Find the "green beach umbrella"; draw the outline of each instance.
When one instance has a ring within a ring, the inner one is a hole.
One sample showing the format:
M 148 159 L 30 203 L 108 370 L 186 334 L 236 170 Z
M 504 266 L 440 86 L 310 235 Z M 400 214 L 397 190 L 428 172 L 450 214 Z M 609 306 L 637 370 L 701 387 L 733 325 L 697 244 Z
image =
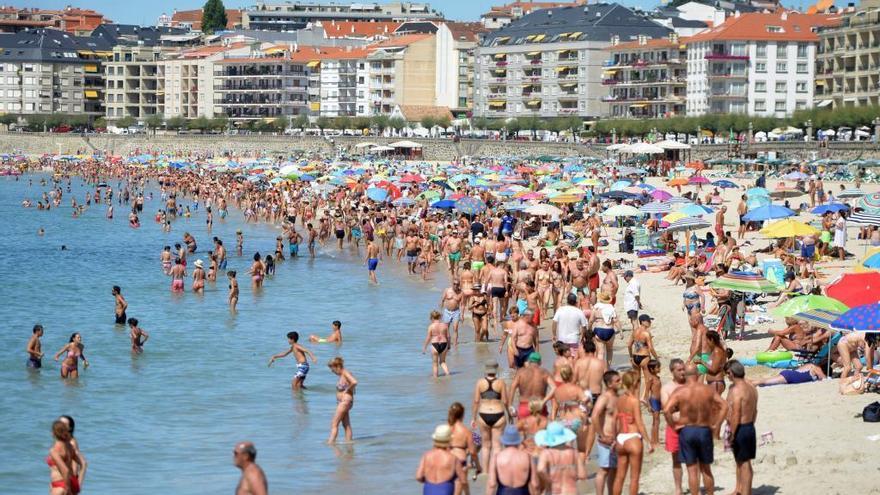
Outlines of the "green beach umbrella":
M 794 315 L 812 310 L 824 310 L 839 313 L 843 313 L 849 310 L 850 308 L 838 300 L 829 297 L 816 295 L 803 295 L 789 300 L 777 307 L 771 310 L 771 314 L 778 317 L 789 317 Z
M 756 274 L 741 272 L 732 272 L 723 275 L 709 284 L 710 287 L 717 288 L 726 289 L 738 292 L 749 293 L 777 293 L 780 291 L 774 283 Z

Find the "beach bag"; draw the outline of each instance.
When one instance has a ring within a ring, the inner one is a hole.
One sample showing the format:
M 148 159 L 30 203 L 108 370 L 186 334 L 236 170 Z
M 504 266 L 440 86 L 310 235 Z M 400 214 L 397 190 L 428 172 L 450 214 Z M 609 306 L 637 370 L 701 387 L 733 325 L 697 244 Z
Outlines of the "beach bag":
M 876 423 L 880 422 L 880 402 L 876 401 L 866 406 L 863 410 L 862 417 L 864 422 Z

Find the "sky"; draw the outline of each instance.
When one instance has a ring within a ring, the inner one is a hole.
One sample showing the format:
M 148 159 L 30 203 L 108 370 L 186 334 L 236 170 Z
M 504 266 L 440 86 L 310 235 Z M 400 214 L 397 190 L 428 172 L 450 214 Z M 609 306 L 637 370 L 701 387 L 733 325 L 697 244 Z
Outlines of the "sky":
M 170 15 L 174 9 L 183 10 L 199 8 L 204 4 L 204 0 L 35 0 L 4 2 L 3 3 L 21 7 L 36 7 L 50 9 L 61 9 L 69 5 L 97 10 L 117 23 L 145 25 L 155 25 L 157 19 L 163 12 Z M 508 4 L 510 0 L 410 0 L 412 1 L 428 1 L 433 7 L 442 11 L 448 20 L 478 20 L 481 13 L 486 12 L 490 6 Z M 660 0 L 617 0 L 621 4 L 649 9 L 658 5 Z M 241 8 L 255 4 L 255 0 L 225 0 L 226 8 Z M 785 5 L 795 7 L 813 4 L 810 0 L 786 0 Z M 268 3 L 283 0 L 265 0 Z M 341 4 L 346 0 L 335 0 Z M 388 3 L 387 0 L 379 3 Z

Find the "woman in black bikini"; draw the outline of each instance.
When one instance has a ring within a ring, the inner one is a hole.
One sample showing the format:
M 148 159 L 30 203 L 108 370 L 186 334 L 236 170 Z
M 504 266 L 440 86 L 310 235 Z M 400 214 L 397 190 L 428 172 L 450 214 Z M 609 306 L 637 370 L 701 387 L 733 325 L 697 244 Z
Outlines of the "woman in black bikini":
M 481 292 L 481 284 L 474 284 L 472 290 L 469 303 L 469 308 L 472 314 L 473 324 L 475 332 L 475 341 L 479 342 L 488 341 L 488 318 L 485 317 L 488 312 L 488 299 L 485 293 Z
M 444 323 L 440 321 L 441 313 L 435 310 L 430 313 L 431 322 L 427 330 L 426 338 L 423 345 L 423 349 L 422 353 L 425 354 L 429 343 L 432 345 L 432 371 L 434 379 L 438 377 L 438 367 L 442 369 L 447 377 L 450 373 L 446 363 L 446 355 L 449 349 L 449 339 L 448 324 Z
M 634 331 L 629 342 L 628 347 L 630 358 L 634 369 L 640 372 L 640 382 L 645 381 L 649 373 L 647 369 L 648 362 L 651 357 L 659 359 L 653 344 L 653 339 L 649 329 L 653 320 L 649 315 L 643 314 L 638 317 L 639 325 Z
M 501 447 L 500 440 L 501 434 L 507 422 L 505 414 L 507 410 L 509 400 L 504 382 L 497 378 L 498 363 L 492 359 L 485 366 L 486 376 L 477 380 L 474 391 L 473 402 L 474 415 L 471 425 L 473 429 L 479 426 L 483 446 L 480 453 L 480 465 L 487 465 L 493 452 L 500 451 Z

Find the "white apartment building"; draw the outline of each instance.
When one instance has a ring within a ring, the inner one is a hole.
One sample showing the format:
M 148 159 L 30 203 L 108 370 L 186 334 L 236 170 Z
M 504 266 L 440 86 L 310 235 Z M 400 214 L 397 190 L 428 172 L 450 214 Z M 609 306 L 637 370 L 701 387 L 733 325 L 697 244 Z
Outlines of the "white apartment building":
M 743 113 L 759 116 L 782 117 L 790 115 L 795 111 L 812 107 L 813 102 L 816 50 L 818 39 L 814 29 L 830 21 L 827 15 L 780 11 L 775 13 L 758 13 L 736 14 L 718 26 L 687 39 L 687 115 L 703 115 L 709 113 Z
M 332 49 L 328 53 L 320 55 L 320 64 L 312 66 L 311 80 L 317 79 L 319 100 L 319 105 L 309 107 L 313 114 L 327 117 L 350 116 L 370 116 L 370 79 L 369 64 L 366 59 L 370 52 L 368 48 L 350 48 Z
M 247 56 L 252 48 L 246 43 L 234 43 L 229 45 L 214 45 L 185 50 L 175 54 L 171 54 L 161 63 L 164 67 L 162 73 L 164 80 L 164 104 L 162 112 L 166 118 L 179 117 L 190 119 L 198 117 L 214 118 L 214 66 L 217 61 L 230 56 Z

